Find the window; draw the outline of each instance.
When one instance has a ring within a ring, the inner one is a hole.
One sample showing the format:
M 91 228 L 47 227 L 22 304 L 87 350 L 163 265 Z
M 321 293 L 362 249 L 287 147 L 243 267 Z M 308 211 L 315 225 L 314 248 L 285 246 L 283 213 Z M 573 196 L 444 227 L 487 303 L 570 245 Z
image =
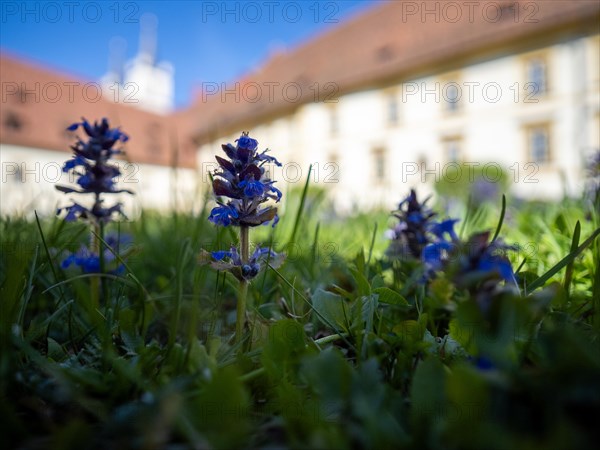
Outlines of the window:
M 385 149 L 378 147 L 373 150 L 373 159 L 374 175 L 377 182 L 383 182 L 386 177 L 386 160 Z
M 507 4 L 500 7 L 500 20 L 511 20 L 517 21 L 519 16 L 519 4 L 516 2 L 512 2 L 514 3 Z
M 458 84 L 454 82 L 450 82 L 444 85 L 442 92 L 443 92 L 445 106 L 446 112 L 456 112 L 459 108 L 460 92 Z
M 445 137 L 442 142 L 443 149 L 445 162 L 450 163 L 455 163 L 460 161 L 462 157 L 462 137 L 459 136 Z
M 12 181 L 16 184 L 23 183 L 25 183 L 26 179 L 26 175 L 24 178 L 21 167 L 18 164 L 14 163 L 9 163 L 12 167 L 10 168 L 13 169 L 14 167 L 14 173 L 12 170 L 4 172 L 4 174 L 6 174 L 7 181 L 9 177 L 12 177 Z M 12 166 L 12 164 L 14 164 L 14 166 Z M 22 164 L 25 165 L 25 163 Z
M 526 62 L 526 82 L 528 85 L 524 87 L 528 91 L 532 92 L 536 96 L 540 96 L 548 92 L 548 66 L 546 57 L 542 55 L 539 55 L 528 58 Z M 533 86 L 530 89 L 529 86 Z
M 20 131 L 23 127 L 23 123 L 19 116 L 9 110 L 6 115 L 3 125 L 6 130 L 16 132 Z
M 386 62 L 392 59 L 392 58 L 394 54 L 393 49 L 388 45 L 384 45 L 377 50 L 377 60 L 381 62 Z
M 436 85 L 437 95 L 442 106 L 444 114 L 452 114 L 457 112 L 462 108 L 461 99 L 463 95 L 461 83 L 462 76 L 457 73 L 445 75 Z
M 337 167 L 339 162 L 339 158 L 337 152 L 333 151 L 332 150 L 329 154 L 327 161 L 326 160 L 325 164 L 332 164 Z
M 535 124 L 526 127 L 527 151 L 528 162 L 531 162 L 541 164 L 550 162 L 551 152 L 550 128 L 549 124 Z
M 330 184 L 334 184 L 339 182 L 339 157 L 337 151 L 330 151 L 328 158 L 324 163 L 322 167 L 322 180 L 318 180 Z
M 397 125 L 399 120 L 399 108 L 398 97 L 396 92 L 387 92 L 386 97 L 387 121 L 388 125 Z

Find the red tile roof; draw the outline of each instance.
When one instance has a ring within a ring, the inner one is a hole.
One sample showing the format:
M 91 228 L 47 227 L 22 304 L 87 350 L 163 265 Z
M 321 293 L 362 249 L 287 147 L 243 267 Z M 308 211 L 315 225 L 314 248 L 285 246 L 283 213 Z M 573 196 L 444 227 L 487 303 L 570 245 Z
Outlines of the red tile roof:
M 313 101 L 318 85 L 319 99 L 324 100 L 328 94 L 340 94 L 366 88 L 383 86 L 420 75 L 445 71 L 501 51 L 522 51 L 563 33 L 598 32 L 600 13 L 600 0 L 558 0 L 528 1 L 511 1 L 453 2 L 433 1 L 387 1 L 286 53 L 274 56 L 259 69 L 240 82 L 237 102 L 233 94 L 224 96 L 207 94 L 188 109 L 190 115 L 198 118 L 194 134 L 198 143 L 209 141 L 216 135 L 248 129 L 262 120 L 292 111 L 301 104 Z M 297 86 L 290 84 L 287 96 L 281 91 L 287 83 L 298 83 L 302 92 L 302 98 L 293 99 Z M 251 101 L 256 94 L 256 83 L 262 88 L 262 96 L 256 101 Z M 269 96 L 269 83 L 280 83 L 274 90 L 275 95 Z M 439 11 L 423 15 L 425 11 L 435 11 Z M 448 5 L 458 5 L 459 9 Z
M 3 53 L 0 60 L 0 79 L 2 83 L 2 95 L 0 113 L 0 142 L 8 144 L 69 152 L 69 146 L 73 141 L 73 134 L 65 131 L 67 126 L 83 117 L 91 121 L 106 117 L 110 120 L 111 126 L 119 126 L 131 137 L 126 146 L 126 159 L 136 163 L 172 165 L 176 146 L 179 150 L 178 166 L 195 167 L 195 148 L 185 131 L 175 123 L 172 117 L 167 117 L 140 110 L 123 103 L 116 103 L 110 100 L 115 95 L 114 91 L 101 88 L 99 84 L 69 76 L 7 54 Z
M 173 162 L 174 148 L 178 149 L 178 165 L 194 167 L 196 145 L 255 125 L 266 119 L 290 112 L 302 104 L 314 101 L 317 93 L 319 100 L 361 89 L 380 87 L 426 74 L 444 71 L 502 52 L 525 50 L 567 33 L 597 33 L 600 19 L 600 2 L 596 0 L 576 0 L 513 1 L 503 0 L 486 2 L 396 1 L 384 2 L 288 52 L 276 54 L 256 71 L 240 80 L 236 95 L 206 94 L 204 99 L 200 96 L 192 106 L 165 117 L 110 101 L 113 92 L 102 92 L 107 98 L 94 99 L 98 89 L 88 81 L 74 78 L 6 54 L 1 54 L 0 75 L 3 96 L 0 111 L 0 141 L 25 146 L 67 151 L 72 139 L 62 130 L 82 116 L 90 120 L 106 116 L 132 137 L 127 146 L 128 159 L 135 162 L 169 165 Z M 257 86 L 261 88 L 263 94 L 254 102 Z M 301 96 L 294 98 L 299 88 Z M 460 7 L 453 10 L 450 3 Z

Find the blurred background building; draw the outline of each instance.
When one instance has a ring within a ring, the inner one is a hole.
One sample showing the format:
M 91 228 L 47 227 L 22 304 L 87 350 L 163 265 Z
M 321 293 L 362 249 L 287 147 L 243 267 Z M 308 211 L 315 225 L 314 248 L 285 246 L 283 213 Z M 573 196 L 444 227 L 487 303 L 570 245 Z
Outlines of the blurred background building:
M 92 102 L 87 98 L 69 102 L 64 95 L 52 103 L 51 84 L 79 83 L 78 92 L 89 82 L 58 74 L 4 53 L 2 59 L 3 100 L 0 113 L 2 156 L 2 213 L 17 210 L 32 203 L 55 206 L 58 199 L 50 185 L 26 183 L 30 167 L 64 161 L 71 138 L 63 130 L 76 117 L 97 118 L 107 116 L 132 136 L 126 158 L 137 165 L 129 166 L 138 207 L 189 208 L 209 186 L 207 172 L 214 168 L 214 155 L 220 153 L 221 143 L 232 142 L 246 129 L 284 163 L 283 168 L 272 168 L 281 188 L 303 185 L 311 163 L 313 183 L 326 189 L 339 211 L 377 207 L 392 208 L 411 186 L 427 190 L 442 176 L 470 178 L 470 168 L 483 169 L 487 179 L 494 182 L 501 167 L 509 181 L 510 195 L 526 198 L 557 199 L 564 195 L 579 195 L 583 189 L 587 159 L 600 147 L 600 1 L 500 1 L 492 2 L 384 2 L 289 51 L 279 51 L 254 72 L 232 84 L 206 83 L 190 107 L 172 111 L 172 66 L 156 62 L 156 22 L 144 21 L 139 55 L 127 64 L 119 63 L 118 50 L 102 83 L 102 98 Z M 126 103 L 127 89 L 139 89 L 138 103 Z M 86 96 L 93 96 L 93 88 L 88 86 Z
M 115 200 L 122 201 L 128 214 L 137 215 L 142 208 L 165 210 L 189 208 L 201 185 L 197 182 L 196 148 L 184 129 L 177 127 L 172 114 L 174 95 L 173 67 L 167 61 L 156 62 L 157 36 L 157 17 L 143 15 L 140 22 L 140 42 L 138 54 L 128 62 L 123 60 L 125 42 L 117 38 L 110 42 L 110 55 L 107 73 L 99 81 L 78 79 L 69 74 L 60 73 L 14 55 L 2 54 L 0 68 L 2 87 L 0 150 L 2 165 L 2 182 L 0 186 L 0 210 L 1 214 L 25 212 L 31 215 L 34 209 L 43 214 L 53 213 L 57 205 L 66 202 L 64 195 L 55 190 L 54 184 L 73 184 L 75 180 L 60 171 L 68 156 L 76 135 L 65 128 L 82 117 L 92 121 L 107 117 L 113 127 L 118 125 L 131 139 L 124 148 L 126 153 L 117 163 L 121 169 L 120 186 L 135 192 L 135 197 L 124 194 L 115 196 Z M 187 144 L 183 149 L 180 142 Z

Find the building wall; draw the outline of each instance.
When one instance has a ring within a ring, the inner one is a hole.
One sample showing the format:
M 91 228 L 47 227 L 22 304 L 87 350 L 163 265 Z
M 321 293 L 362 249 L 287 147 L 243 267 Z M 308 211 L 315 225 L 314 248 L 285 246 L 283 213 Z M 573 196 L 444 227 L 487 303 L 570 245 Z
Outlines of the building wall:
M 313 103 L 302 105 L 293 113 L 254 127 L 251 132 L 261 146 L 269 146 L 284 165 L 284 170 L 274 177 L 284 184 L 304 183 L 309 164 L 314 163 L 318 171 L 313 177 L 314 184 L 327 188 L 340 211 L 377 206 L 393 207 L 411 186 L 425 193 L 431 191 L 433 181 L 445 173 L 454 156 L 459 161 L 486 166 L 489 179 L 496 179 L 496 167 L 505 168 L 511 181 L 509 196 L 553 200 L 564 194 L 577 195 L 583 190 L 586 158 L 599 146 L 600 111 L 599 71 L 600 37 L 596 35 L 562 41 L 527 53 L 509 54 L 464 66 L 449 73 L 438 73 L 415 79 L 398 80 L 395 84 L 343 95 L 334 103 Z M 220 154 L 220 143 L 235 141 L 238 134 L 222 137 L 198 149 L 199 168 L 203 171 L 213 163 L 215 154 Z M 545 64 L 547 92 L 535 95 L 527 74 L 533 63 L 540 60 Z M 549 160 L 532 161 L 532 141 L 540 143 L 541 135 L 549 142 Z M 462 94 L 455 112 L 447 110 L 453 82 L 459 87 Z M 396 99 L 396 122 L 390 120 L 391 97 Z M 296 176 L 296 165 L 301 169 L 302 178 Z
M 91 199 L 91 195 L 63 194 L 55 189 L 55 185 L 60 184 L 76 187 L 75 180 L 70 174 L 62 173 L 62 167 L 65 161 L 70 158 L 69 153 L 1 144 L 0 149 L 0 156 L 2 175 L 2 182 L 0 186 L 0 215 L 18 215 L 33 216 L 34 209 L 41 216 L 53 216 L 57 207 L 69 205 L 72 198 L 82 204 Z M 195 170 L 180 168 L 176 170 L 163 166 L 129 163 L 125 161 L 116 161 L 122 173 L 118 183 L 119 188 L 132 190 L 136 195 L 122 194 L 106 195 L 108 205 L 119 201 L 123 202 L 125 214 L 131 219 L 138 217 L 142 208 L 163 211 L 175 209 L 186 211 L 191 211 L 199 206 L 201 198 L 197 193 L 198 175 Z

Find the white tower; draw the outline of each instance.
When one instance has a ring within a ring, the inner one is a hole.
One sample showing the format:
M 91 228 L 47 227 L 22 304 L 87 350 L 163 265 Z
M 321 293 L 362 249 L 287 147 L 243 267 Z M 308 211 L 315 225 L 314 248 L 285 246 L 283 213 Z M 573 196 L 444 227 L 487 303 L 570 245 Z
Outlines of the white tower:
M 118 36 L 112 38 L 109 43 L 109 50 L 108 71 L 100 80 L 102 91 L 107 98 L 117 102 L 121 96 L 121 91 L 123 79 L 123 68 L 127 45 L 124 38 Z
M 169 62 L 156 63 L 157 31 L 158 20 L 154 14 L 144 13 L 140 19 L 140 44 L 137 56 L 125 64 L 122 83 L 122 102 L 159 114 L 167 114 L 173 109 L 174 99 L 174 68 Z

